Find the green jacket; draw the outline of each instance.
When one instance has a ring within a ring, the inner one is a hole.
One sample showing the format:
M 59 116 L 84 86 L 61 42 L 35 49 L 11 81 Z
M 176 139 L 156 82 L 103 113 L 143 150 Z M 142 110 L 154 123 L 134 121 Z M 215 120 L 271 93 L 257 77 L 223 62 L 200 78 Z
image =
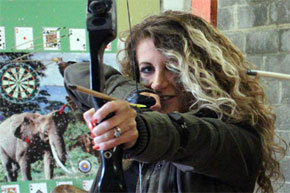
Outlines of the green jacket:
M 142 163 L 142 179 L 138 182 L 142 184 L 142 192 L 220 192 L 224 193 L 229 192 L 253 192 L 254 190 L 258 169 L 261 163 L 261 144 L 259 136 L 255 129 L 246 124 L 239 124 L 235 125 L 226 123 L 218 119 L 209 111 L 205 111 L 197 114 L 190 111 L 185 113 L 173 112 L 175 113 L 164 114 L 157 112 L 139 110 L 136 120 L 139 133 L 139 137 L 135 146 L 124 153 L 124 157 L 133 159 Z M 119 72 L 110 67 L 106 66 L 105 70 L 106 84 L 106 93 L 118 98 L 125 99 L 135 92 L 135 85 L 134 81 L 125 79 Z M 73 64 L 65 70 L 65 84 L 71 83 L 89 87 L 89 68 L 87 63 Z M 77 103 L 80 108 L 84 111 L 91 107 L 90 97 L 68 89 L 68 93 Z M 141 88 L 142 91 L 146 91 L 146 88 Z

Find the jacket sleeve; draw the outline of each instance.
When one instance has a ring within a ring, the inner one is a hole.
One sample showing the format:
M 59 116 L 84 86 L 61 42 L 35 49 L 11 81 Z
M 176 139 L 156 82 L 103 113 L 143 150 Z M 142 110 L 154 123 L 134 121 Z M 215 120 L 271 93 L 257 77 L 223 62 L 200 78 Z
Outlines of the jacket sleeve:
M 158 162 L 163 160 L 171 162 L 182 171 L 187 172 L 194 172 L 203 174 L 231 184 L 237 184 L 242 185 L 245 183 L 255 182 L 256 174 L 260 163 L 261 153 L 261 143 L 258 135 L 251 126 L 240 126 L 229 124 L 215 118 L 201 117 L 195 116 L 192 112 L 184 113 L 179 113 L 163 114 L 156 112 L 145 112 L 138 115 L 137 122 L 140 136 L 136 145 L 131 149 L 126 151 L 126 156 L 144 162 Z
M 68 85 L 73 84 L 82 86 L 90 89 L 90 67 L 88 62 L 84 62 L 82 63 L 76 63 L 69 66 L 65 69 L 64 76 L 64 85 L 68 94 L 80 109 L 80 110 L 84 112 L 93 107 L 92 97 L 88 95 L 69 88 Z M 104 65 L 105 84 L 105 88 L 104 92 L 109 95 L 117 98 L 125 100 L 133 94 L 136 93 L 136 88 L 135 81 L 127 79 L 122 76 L 119 71 L 115 70 L 112 66 Z M 138 92 L 150 92 L 152 91 L 139 85 Z

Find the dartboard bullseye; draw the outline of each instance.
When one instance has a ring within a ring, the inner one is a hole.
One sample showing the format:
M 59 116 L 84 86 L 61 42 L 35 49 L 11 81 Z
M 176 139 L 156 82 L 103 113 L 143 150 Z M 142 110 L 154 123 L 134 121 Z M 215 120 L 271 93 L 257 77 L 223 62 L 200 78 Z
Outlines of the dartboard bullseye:
M 0 69 L 0 78 L 1 93 L 2 97 L 11 102 L 16 103 L 25 103 L 31 101 L 34 97 L 38 95 L 39 89 L 39 80 L 37 72 L 30 66 L 26 64 L 20 63 L 15 63 L 11 64 L 8 64 L 4 66 L 4 67 Z

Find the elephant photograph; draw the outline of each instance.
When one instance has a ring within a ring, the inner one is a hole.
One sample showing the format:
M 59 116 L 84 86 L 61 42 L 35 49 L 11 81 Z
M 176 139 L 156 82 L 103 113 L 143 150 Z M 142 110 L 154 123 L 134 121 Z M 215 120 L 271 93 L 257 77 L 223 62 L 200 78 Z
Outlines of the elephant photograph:
M 67 112 L 54 110 L 46 114 L 33 113 L 29 112 L 15 114 L 3 120 L 0 124 L 0 156 L 1 160 L 0 167 L 0 182 L 7 182 L 33 180 L 44 180 L 60 178 L 85 177 L 94 177 L 99 166 L 98 153 L 92 149 L 92 144 L 88 134 L 88 129 L 84 122 L 79 120 L 79 116 L 71 112 Z M 79 170 L 79 163 L 83 160 L 87 160 L 92 164 L 92 168 L 90 172 L 85 173 Z
M 53 176 L 55 163 L 54 159 L 63 164 L 66 162 L 66 150 L 63 135 L 67 128 L 68 124 L 68 118 L 67 113 L 56 111 L 52 111 L 51 113 L 44 115 L 36 113 L 29 113 L 27 112 L 19 114 L 15 114 L 3 121 L 0 125 L 0 154 L 2 163 L 5 173 L 6 182 L 17 181 L 18 173 L 20 169 L 23 180 L 32 180 L 31 171 L 31 164 L 39 160 L 43 159 L 44 175 L 46 179 L 51 179 Z

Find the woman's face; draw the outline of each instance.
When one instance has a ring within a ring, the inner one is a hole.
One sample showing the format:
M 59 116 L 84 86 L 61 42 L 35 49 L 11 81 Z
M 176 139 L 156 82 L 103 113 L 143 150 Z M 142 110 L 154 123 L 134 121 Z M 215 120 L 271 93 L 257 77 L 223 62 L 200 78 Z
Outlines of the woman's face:
M 176 75 L 166 69 L 165 65 L 166 57 L 162 55 L 160 51 L 157 50 L 151 38 L 148 38 L 141 41 L 137 46 L 136 53 L 138 62 L 138 66 L 140 73 L 140 77 L 142 82 L 145 86 L 150 88 L 155 91 L 155 92 L 160 98 L 161 107 L 160 112 L 165 113 L 169 113 L 175 111 L 181 112 L 184 110 L 182 105 L 186 101 L 182 101 L 182 95 L 179 88 L 177 89 L 176 79 Z

